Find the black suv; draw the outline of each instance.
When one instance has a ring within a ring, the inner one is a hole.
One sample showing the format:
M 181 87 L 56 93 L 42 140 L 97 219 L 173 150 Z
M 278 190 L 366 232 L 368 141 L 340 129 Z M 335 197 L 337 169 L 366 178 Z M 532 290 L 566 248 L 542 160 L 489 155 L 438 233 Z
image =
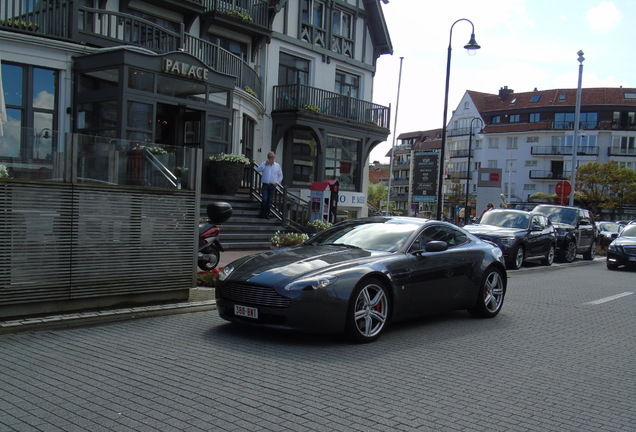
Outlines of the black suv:
M 563 260 L 568 263 L 574 261 L 577 254 L 583 254 L 584 259 L 593 260 L 596 253 L 597 228 L 592 214 L 590 211 L 576 207 L 544 204 L 536 206 L 533 211 L 542 213 L 547 216 L 555 227 L 557 232 L 557 255 Z
M 503 252 L 506 264 L 509 268 L 517 270 L 521 267 L 524 261 L 538 257 L 544 265 L 552 265 L 555 255 L 557 238 L 555 228 L 544 214 L 520 210 L 506 209 L 493 209 L 483 214 L 478 224 L 466 225 L 464 229 L 480 238 L 495 243 Z

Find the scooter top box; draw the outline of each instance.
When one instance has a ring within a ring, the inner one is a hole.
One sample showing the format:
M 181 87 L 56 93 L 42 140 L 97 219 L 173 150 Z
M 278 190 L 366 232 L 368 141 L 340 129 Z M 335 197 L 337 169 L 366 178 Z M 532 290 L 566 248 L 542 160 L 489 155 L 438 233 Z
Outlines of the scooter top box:
M 207 215 L 211 222 L 217 224 L 221 224 L 228 220 L 231 216 L 233 211 L 232 207 L 229 203 L 220 201 L 216 201 L 208 204 L 207 209 Z

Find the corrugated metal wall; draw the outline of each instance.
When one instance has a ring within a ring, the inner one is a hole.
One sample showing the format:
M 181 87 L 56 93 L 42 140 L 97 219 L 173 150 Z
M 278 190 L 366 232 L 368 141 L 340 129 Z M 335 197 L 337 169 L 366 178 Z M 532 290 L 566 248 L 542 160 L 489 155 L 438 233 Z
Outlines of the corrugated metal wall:
M 198 221 L 195 191 L 138 189 L 43 182 L 0 182 L 0 307 L 33 302 L 60 301 L 132 294 L 152 293 L 188 289 L 195 284 L 195 249 Z

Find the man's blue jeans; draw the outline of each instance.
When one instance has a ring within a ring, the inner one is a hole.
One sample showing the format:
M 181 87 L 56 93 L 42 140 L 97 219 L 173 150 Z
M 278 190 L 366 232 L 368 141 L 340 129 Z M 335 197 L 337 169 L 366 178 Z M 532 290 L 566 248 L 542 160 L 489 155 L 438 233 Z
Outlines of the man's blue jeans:
M 268 215 L 275 196 L 276 190 L 276 185 L 272 184 L 262 184 L 262 200 L 260 217 L 265 219 Z

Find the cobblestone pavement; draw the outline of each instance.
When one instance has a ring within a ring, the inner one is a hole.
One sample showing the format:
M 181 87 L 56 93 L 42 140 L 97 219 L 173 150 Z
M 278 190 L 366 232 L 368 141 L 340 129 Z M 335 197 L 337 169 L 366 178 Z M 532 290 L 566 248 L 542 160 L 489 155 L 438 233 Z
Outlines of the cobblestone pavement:
M 351 345 L 339 337 L 263 331 L 224 323 L 213 311 L 207 310 L 61 329 L 50 328 L 0 335 L 0 431 L 188 431 L 572 431 L 636 431 L 636 367 L 634 271 L 608 272 L 601 261 L 572 266 L 530 267 L 510 274 L 509 289 L 501 315 L 492 320 L 478 320 L 463 311 L 395 324 L 375 344 Z

